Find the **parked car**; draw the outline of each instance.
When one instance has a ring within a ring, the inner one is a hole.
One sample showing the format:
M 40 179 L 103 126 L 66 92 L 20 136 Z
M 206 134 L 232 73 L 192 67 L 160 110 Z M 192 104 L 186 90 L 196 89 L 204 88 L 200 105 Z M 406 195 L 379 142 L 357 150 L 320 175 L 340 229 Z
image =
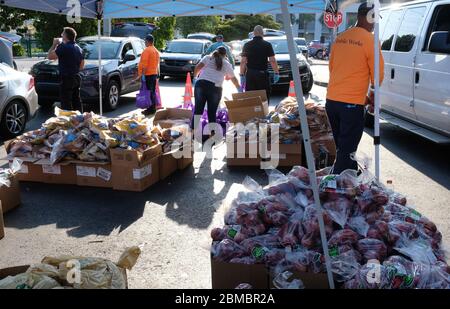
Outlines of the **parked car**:
M 212 43 L 208 40 L 186 39 L 176 39 L 178 40 L 173 40 L 168 43 L 160 58 L 160 78 L 162 79 L 166 76 L 186 76 L 188 72 L 193 73 L 195 67 L 205 54 L 207 49 Z
M 216 35 L 210 33 L 202 32 L 200 33 L 195 33 L 187 35 L 187 39 L 207 40 L 211 41 L 211 42 L 215 39 Z
M 113 28 L 111 31 L 111 37 L 137 37 L 141 39 L 145 39 L 148 34 L 152 34 L 157 28 L 154 24 L 149 23 L 135 22 L 128 22 L 124 23 L 118 23 L 114 24 Z
M 233 55 L 234 60 L 236 64 L 239 64 L 241 61 L 241 55 L 243 46 L 243 42 L 241 41 L 232 41 L 228 43 L 228 45 L 230 48 Z
M 273 47 L 275 53 L 275 57 L 278 63 L 280 74 L 280 79 L 276 86 L 284 86 L 289 85 L 290 81 L 293 79 L 289 53 L 286 37 L 265 37 L 264 39 L 271 43 Z M 313 86 L 313 75 L 311 71 L 310 66 L 306 59 L 296 45 L 293 46 L 296 48 L 297 60 L 297 64 L 301 77 L 302 87 L 305 94 L 310 92 Z M 273 70 L 269 63 L 268 69 L 271 76 L 270 80 L 273 80 Z
M 329 50 L 330 43 L 328 42 L 321 43 L 319 40 L 312 40 L 308 45 L 308 50 L 309 56 L 321 59 L 323 54 L 323 51 L 327 49 Z
M 18 43 L 20 41 L 21 37 L 16 35 L 5 35 L 8 34 L 4 32 L 0 32 L 0 63 L 4 63 L 17 70 L 17 65 L 13 58 L 12 49 L 14 43 Z
M 298 37 L 294 39 L 298 47 L 307 60 L 309 56 L 308 53 L 308 49 L 306 41 L 306 40 L 307 39 Z
M 380 31 L 381 48 L 385 62 L 385 77 L 380 90 L 381 108 L 381 118 L 393 124 L 438 143 L 450 144 L 450 0 L 429 1 L 412 2 L 386 7 L 381 10 Z
M 272 29 L 266 28 L 263 29 L 264 33 L 264 36 L 267 37 L 278 37 L 285 36 L 286 34 L 284 31 Z M 249 32 L 248 34 L 248 38 L 251 39 L 254 37 L 253 32 Z
M 33 117 L 38 107 L 38 97 L 34 85 L 34 78 L 29 74 L 15 70 L 1 61 L 0 66 L 0 133 L 2 137 L 9 138 L 19 135 L 24 132 L 27 121 Z
M 120 95 L 136 91 L 140 88 L 140 82 L 135 80 L 138 73 L 138 65 L 142 52 L 145 47 L 144 41 L 138 38 L 104 37 L 99 41 L 96 36 L 82 38 L 77 42 L 83 50 L 85 58 L 85 68 L 80 73 L 82 77 L 81 92 L 81 98 L 83 103 L 98 103 L 99 98 L 98 77 L 98 45 L 101 44 L 102 68 L 102 89 L 104 97 L 103 103 L 106 110 L 114 110 L 118 105 Z M 59 78 L 58 61 L 45 60 L 35 64 L 32 68 L 30 72 L 35 78 L 36 84 L 36 90 L 39 96 L 39 105 L 53 105 L 54 101 L 59 101 Z

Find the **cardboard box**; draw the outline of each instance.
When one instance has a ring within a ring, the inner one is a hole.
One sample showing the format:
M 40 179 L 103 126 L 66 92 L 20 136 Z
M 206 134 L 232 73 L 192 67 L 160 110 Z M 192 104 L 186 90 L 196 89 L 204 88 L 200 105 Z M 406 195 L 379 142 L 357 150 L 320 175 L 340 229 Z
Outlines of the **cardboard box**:
M 61 163 L 52 165 L 49 159 L 41 159 L 33 164 L 40 166 L 42 174 L 41 182 L 55 184 L 68 184 L 73 185 L 77 184 L 77 180 L 75 164 L 69 163 L 70 162 L 65 163 Z
M 274 288 L 273 280 L 275 276 L 270 273 L 270 271 L 265 264 L 245 264 L 231 263 L 219 261 L 211 257 L 211 265 L 212 287 L 214 289 L 233 289 L 241 283 L 249 283 L 254 289 L 268 289 Z M 301 279 L 306 289 L 328 289 L 329 287 L 326 273 L 301 272 L 296 272 L 294 271 L 291 279 Z
M 214 289 L 233 289 L 242 283 L 250 283 L 254 289 L 267 289 L 269 279 L 267 269 L 264 264 L 255 264 L 251 265 L 247 264 L 230 263 L 219 261 L 211 257 L 211 265 L 212 287 Z
M 38 159 L 32 158 L 20 158 L 23 162 L 21 168 L 17 175 L 19 181 L 43 182 L 43 177 L 42 168 L 40 165 L 36 165 L 35 162 L 39 160 Z M 11 163 L 13 158 L 9 158 L 10 160 L 10 165 Z
M 236 140 L 232 142 L 227 142 L 227 166 L 260 166 L 261 162 L 261 157 L 259 153 L 259 143 L 251 143 L 253 144 L 246 143 L 241 146 L 239 144 Z M 250 150 L 252 150 L 252 154 L 250 154 Z
M 279 144 L 278 147 L 278 167 L 284 167 L 301 166 L 303 161 L 302 158 L 302 152 L 303 144 Z M 263 157 L 265 162 L 271 158 L 264 158 L 266 156 Z M 271 154 L 272 157 L 276 156 L 277 154 Z
M 225 101 L 225 105 L 227 106 L 229 118 L 230 123 L 242 123 L 256 117 L 264 117 L 268 114 L 269 108 L 265 90 L 261 90 L 259 91 L 251 91 L 243 93 L 233 94 L 233 100 L 229 101 Z
M 191 153 L 190 157 L 186 157 L 180 158 L 177 160 L 177 164 L 178 170 L 183 170 L 187 168 L 189 166 L 193 164 L 194 160 L 194 153 L 192 150 Z
M 74 163 L 77 177 L 77 185 L 82 186 L 102 187 L 107 188 L 112 188 L 113 184 L 112 167 L 110 163 L 88 163 L 85 162 L 81 163 Z
M 12 177 L 10 187 L 5 186 L 1 186 L 0 189 L 0 199 L 2 206 L 2 212 L 5 213 L 19 206 L 21 202 L 20 193 L 20 187 L 17 175 L 16 175 Z
M 311 145 L 315 160 L 316 168 L 319 169 L 329 166 L 333 166 L 336 156 L 336 148 L 332 134 L 311 141 Z
M 0 239 L 4 238 L 5 234 L 4 229 L 4 223 L 2 207 L 1 202 L 0 200 Z M 0 278 L 1 280 L 1 275 Z
M 112 169 L 113 175 L 119 175 L 113 178 L 113 189 L 117 190 L 134 191 L 141 192 L 160 180 L 160 157 L 162 150 L 161 145 L 158 144 L 141 153 L 134 150 L 127 150 L 118 148 L 114 149 L 111 149 Z
M 160 177 L 161 180 L 166 178 L 178 170 L 178 159 L 177 159 L 173 156 L 173 152 L 168 152 L 170 153 L 162 154 L 159 161 L 160 167 L 159 171 Z
M 167 108 L 159 110 L 158 110 L 155 115 L 153 121 L 153 125 L 155 126 L 159 125 L 163 128 L 171 128 L 173 125 L 173 120 L 182 119 L 189 119 L 189 121 L 192 117 L 192 112 L 190 109 L 174 108 Z
M 292 271 L 293 275 L 292 276 L 289 280 L 299 279 L 303 282 L 305 289 L 329 289 L 328 279 L 326 273 L 303 272 Z M 273 281 L 275 278 L 274 274 L 270 274 L 269 277 L 269 288 L 274 288 Z

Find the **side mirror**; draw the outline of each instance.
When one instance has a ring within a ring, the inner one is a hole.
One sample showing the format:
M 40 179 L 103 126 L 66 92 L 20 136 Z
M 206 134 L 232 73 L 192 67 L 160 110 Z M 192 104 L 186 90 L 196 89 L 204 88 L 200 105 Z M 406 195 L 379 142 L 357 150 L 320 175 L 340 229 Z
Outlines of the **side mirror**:
M 450 32 L 448 31 L 436 31 L 431 34 L 429 43 L 428 47 L 428 51 L 430 52 L 439 53 L 450 54 Z
M 133 54 L 131 54 L 127 53 L 124 57 L 123 62 L 124 63 L 131 61 L 134 61 L 136 58 L 137 57 Z

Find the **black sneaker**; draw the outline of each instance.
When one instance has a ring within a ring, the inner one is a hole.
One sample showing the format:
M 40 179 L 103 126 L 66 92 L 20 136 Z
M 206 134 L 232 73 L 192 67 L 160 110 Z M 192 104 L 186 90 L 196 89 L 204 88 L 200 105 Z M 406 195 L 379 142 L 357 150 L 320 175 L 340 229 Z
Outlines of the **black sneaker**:
M 154 107 L 150 108 L 149 108 L 143 111 L 142 110 L 142 114 L 146 116 L 151 115 L 156 113 L 156 108 Z

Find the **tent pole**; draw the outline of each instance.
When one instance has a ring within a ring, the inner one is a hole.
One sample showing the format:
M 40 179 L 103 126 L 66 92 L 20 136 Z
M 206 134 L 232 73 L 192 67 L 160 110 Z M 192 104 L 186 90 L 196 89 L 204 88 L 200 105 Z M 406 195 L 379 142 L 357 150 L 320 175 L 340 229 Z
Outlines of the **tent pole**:
M 377 181 L 380 181 L 380 100 L 379 87 L 380 89 L 379 80 L 380 74 L 379 65 L 380 61 L 379 50 L 379 7 L 380 5 L 379 0 L 374 0 L 374 23 L 375 21 L 374 30 L 374 107 L 375 114 L 374 125 L 374 134 L 375 156 L 375 176 Z
M 292 27 L 290 21 L 290 17 L 287 0 L 280 0 L 280 2 L 283 18 L 283 22 L 286 34 L 290 57 L 290 61 L 292 69 L 298 106 L 301 123 L 302 134 L 306 153 L 307 163 L 311 187 L 312 187 L 316 209 L 317 209 L 321 240 L 324 254 L 329 284 L 330 289 L 334 289 L 334 284 L 332 272 L 324 223 L 322 209 L 320 201 L 318 184 L 316 180 L 315 163 L 310 140 L 310 135 L 303 95 L 299 70 L 295 70 L 298 66 L 297 56 L 295 52 L 294 41 L 292 33 Z
M 99 84 L 99 109 L 100 115 L 103 115 L 103 106 L 102 102 L 103 98 L 102 91 L 102 70 L 101 51 L 101 42 L 100 44 L 101 36 L 101 18 L 97 18 L 98 24 L 97 23 L 98 36 L 98 64 Z

